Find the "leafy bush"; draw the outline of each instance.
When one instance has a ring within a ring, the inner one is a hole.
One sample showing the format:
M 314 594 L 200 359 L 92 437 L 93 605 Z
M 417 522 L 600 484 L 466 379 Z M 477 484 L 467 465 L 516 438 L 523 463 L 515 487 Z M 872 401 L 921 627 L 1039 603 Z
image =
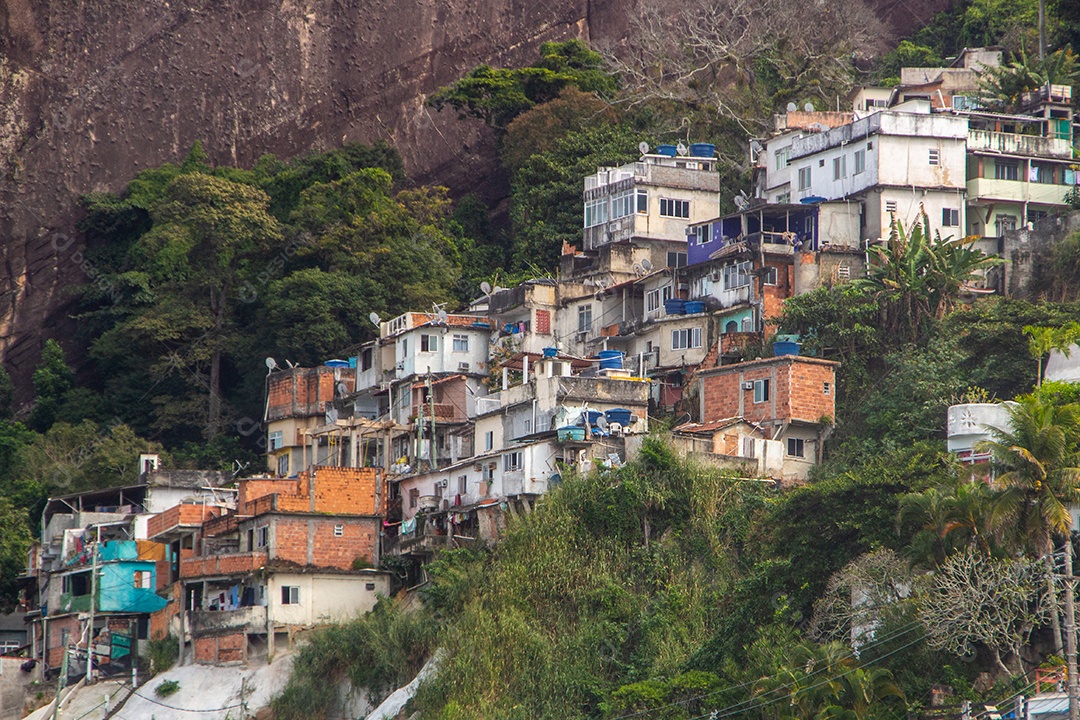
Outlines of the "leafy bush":
M 165 680 L 157 685 L 154 690 L 155 694 L 159 697 L 167 697 L 172 695 L 179 691 L 180 687 L 179 681 L 171 680 Z
M 178 658 L 178 640 L 171 634 L 166 637 L 148 641 L 146 648 L 146 653 L 150 663 L 150 674 L 155 675 L 170 669 Z

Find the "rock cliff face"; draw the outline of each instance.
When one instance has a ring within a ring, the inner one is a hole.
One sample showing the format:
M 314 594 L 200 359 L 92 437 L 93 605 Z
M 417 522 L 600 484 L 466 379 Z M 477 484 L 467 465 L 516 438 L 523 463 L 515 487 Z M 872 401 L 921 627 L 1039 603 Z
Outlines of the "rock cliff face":
M 0 3 L 0 335 L 0 356 L 19 382 L 36 363 L 43 336 L 71 337 L 65 288 L 95 274 L 82 257 L 72 226 L 78 195 L 97 190 L 116 190 L 141 169 L 180 159 L 195 141 L 201 139 L 214 162 L 249 165 L 266 151 L 284 157 L 349 141 L 389 140 L 401 150 L 409 173 L 418 180 L 490 191 L 499 186 L 491 141 L 479 123 L 458 123 L 453 113 L 434 114 L 423 106 L 428 94 L 480 62 L 501 65 L 531 61 L 540 42 L 574 37 L 604 41 L 623 35 L 627 4 L 618 0 L 99 0 L 5 0 Z M 920 0 L 940 7 L 945 0 Z
M 389 140 L 400 148 L 411 176 L 459 187 L 489 184 L 494 165 L 491 144 L 479 124 L 457 122 L 453 113 L 432 113 L 423 106 L 427 94 L 479 63 L 507 64 L 532 61 L 538 44 L 549 39 L 591 38 L 620 32 L 615 0 L 471 0 L 464 2 L 365 0 L 8 0 L 0 5 L 0 254 L 0 354 L 18 379 L 36 362 L 43 330 L 56 332 L 64 322 L 65 288 L 89 274 L 72 229 L 78 196 L 89 191 L 119 189 L 137 171 L 181 158 L 196 140 L 202 140 L 214 162 L 249 165 L 265 152 L 286 156 L 347 141 Z

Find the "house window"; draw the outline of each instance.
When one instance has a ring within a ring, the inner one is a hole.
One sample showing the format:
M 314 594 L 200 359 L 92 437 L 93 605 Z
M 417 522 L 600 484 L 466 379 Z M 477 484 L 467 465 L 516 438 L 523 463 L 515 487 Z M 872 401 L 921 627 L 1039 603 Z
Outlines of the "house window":
M 761 379 L 753 381 L 753 391 L 754 395 L 753 400 L 754 403 L 761 403 L 768 402 L 770 398 L 770 381 L 767 379 Z
M 790 156 L 791 150 L 790 146 L 788 147 L 781 148 L 775 152 L 775 169 L 779 170 L 787 168 L 790 162 Z
M 584 227 L 591 227 L 608 222 L 608 198 L 604 198 L 587 201 L 585 205 L 584 222 Z
M 700 246 L 708 243 L 712 241 L 711 224 L 706 224 L 704 225 L 700 225 L 692 229 L 691 233 L 693 235 L 695 244 Z
M 1016 216 L 1004 215 L 996 216 L 995 225 L 998 237 L 1002 236 L 1007 232 L 1011 232 L 1016 230 L 1017 224 L 1017 220 Z
M 940 165 L 940 150 L 937 148 L 930 148 L 928 152 L 928 163 L 933 166 Z
M 672 287 L 668 285 L 661 288 L 654 289 L 647 292 L 645 300 L 646 304 L 646 312 L 652 312 L 658 310 L 662 305 L 666 301 L 672 298 Z
M 823 385 L 823 394 L 827 396 L 831 394 L 831 386 L 829 382 L 824 382 Z
M 648 210 L 648 194 L 646 190 L 638 189 L 636 192 L 636 212 L 639 214 L 647 214 Z
M 1019 180 L 1019 162 L 999 161 L 994 162 L 994 179 L 1003 180 Z
M 798 174 L 798 186 L 799 190 L 805 190 L 809 188 L 811 184 L 811 167 L 804 167 L 799 169 Z
M 522 453 L 519 451 L 505 454 L 503 457 L 504 463 L 504 471 L 509 472 L 519 470 L 522 468 Z
M 344 524 L 335 524 L 333 529 L 333 533 L 334 537 L 343 537 L 344 533 Z
M 484 445 L 485 443 L 485 450 L 493 450 L 493 431 L 487 431 L 485 434 Z
M 860 174 L 865 171 L 865 150 L 861 149 L 854 153 L 854 175 Z
M 468 352 L 469 348 L 468 336 L 464 334 L 453 334 L 453 352 Z
M 885 212 L 895 214 L 897 211 L 897 201 L 893 200 L 885 201 Z
M 845 264 L 841 264 L 837 266 L 837 277 L 846 279 L 850 277 L 850 267 Z
M 298 586 L 282 586 L 281 601 L 282 605 L 295 605 L 300 603 Z
M 791 199 L 791 195 L 789 191 L 778 195 L 775 202 L 781 204 L 785 204 L 790 203 Z
M 585 333 L 589 332 L 591 330 L 592 320 L 592 304 L 584 304 L 578 306 L 578 332 Z
M 438 345 L 438 336 L 434 335 L 421 334 L 420 339 L 420 352 L 433 352 L 437 351 Z
M 667 257 L 667 266 L 673 268 L 685 267 L 687 264 L 687 253 L 679 252 L 668 252 Z
M 135 588 L 146 589 L 152 589 L 151 571 L 135 571 L 133 574 L 133 584 Z
M 671 350 L 679 350 L 699 348 L 702 346 L 701 328 L 686 328 L 671 331 Z
M 730 290 L 750 285 L 750 262 L 744 262 L 726 266 L 722 269 L 723 279 L 723 285 L 725 290 Z
M 524 426 L 524 435 L 528 435 L 532 433 L 532 423 L 531 419 L 525 419 L 523 424 Z
M 1049 215 L 1048 211 L 1033 210 L 1029 209 L 1027 213 L 1027 220 L 1032 223 L 1040 221 L 1048 217 Z
M 1032 163 L 1029 168 L 1029 181 L 1039 183 L 1044 183 L 1048 184 L 1053 183 L 1053 167 L 1038 165 Z
M 366 371 L 372 368 L 373 362 L 373 348 L 365 348 L 360 355 L 360 367 L 361 371 Z
M 871 141 L 867 143 L 867 147 L 866 148 L 868 151 L 873 150 L 873 142 Z
M 833 159 L 833 172 L 834 180 L 839 180 L 846 177 L 846 156 L 841 156 Z
M 959 209 L 943 208 L 942 213 L 942 225 L 946 227 L 954 227 L 959 226 Z
M 268 450 L 273 451 L 279 449 L 283 446 L 283 431 L 273 431 L 268 433 Z
M 660 198 L 660 215 L 664 217 L 685 218 L 689 218 L 690 214 L 689 209 L 690 205 L 689 201 L 676 199 Z
M 739 331 L 739 323 L 733 320 L 726 322 L 724 329 L 724 333 L 735 333 Z
M 798 438 L 787 438 L 787 455 L 793 457 L 797 457 L 801 458 L 804 457 L 804 439 Z
M 776 268 L 772 267 L 767 267 L 763 276 L 763 281 L 765 285 L 772 286 L 778 285 L 778 272 Z
M 409 490 L 409 505 L 410 509 L 414 509 L 418 506 L 419 490 L 414 488 Z
M 282 454 L 277 457 L 277 474 L 281 477 L 287 477 L 289 474 L 290 456 L 287 454 Z
M 401 338 L 401 355 L 402 359 L 407 358 L 409 353 L 408 348 L 408 338 Z
M 256 528 L 256 547 L 262 548 L 268 546 L 268 541 L 269 525 L 264 525 Z
M 634 195 L 633 191 L 627 190 L 612 197 L 611 202 L 611 219 L 616 219 L 628 216 L 633 212 Z
M 494 473 L 496 465 L 495 463 L 488 463 L 482 467 L 482 482 L 490 484 L 494 481 Z
M 462 475 L 457 477 L 457 493 L 460 495 L 465 495 L 467 491 L 467 475 Z

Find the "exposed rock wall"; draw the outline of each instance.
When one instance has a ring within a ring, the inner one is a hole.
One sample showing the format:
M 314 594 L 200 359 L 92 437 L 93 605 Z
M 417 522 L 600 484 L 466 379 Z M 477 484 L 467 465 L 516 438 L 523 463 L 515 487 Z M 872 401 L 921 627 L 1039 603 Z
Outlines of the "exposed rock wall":
M 531 61 L 540 42 L 555 39 L 613 40 L 624 34 L 629 3 L 616 0 L 69 0 L 0 0 L 0 356 L 22 387 L 38 357 L 43 336 L 74 337 L 64 308 L 71 300 L 65 289 L 95 271 L 85 264 L 72 228 L 78 196 L 89 191 L 120 189 L 137 171 L 181 158 L 194 142 L 201 139 L 214 162 L 250 165 L 265 151 L 286 157 L 315 148 L 337 147 L 342 141 L 389 140 L 400 149 L 412 177 L 495 195 L 501 187 L 489 134 L 477 122 L 459 123 L 452 112 L 432 113 L 423 106 L 428 94 L 480 62 L 502 65 Z M 940 7 L 946 0 L 918 0 Z M 880 0 L 883 12 L 893 12 L 886 0 Z

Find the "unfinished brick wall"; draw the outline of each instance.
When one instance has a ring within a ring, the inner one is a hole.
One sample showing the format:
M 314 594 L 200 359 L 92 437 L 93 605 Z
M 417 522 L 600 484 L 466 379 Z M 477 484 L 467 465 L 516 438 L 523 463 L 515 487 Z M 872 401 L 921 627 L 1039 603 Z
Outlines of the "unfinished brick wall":
M 247 658 L 247 638 L 244 632 L 216 636 L 195 638 L 194 642 L 196 662 L 212 664 L 228 664 L 245 662 Z
M 224 508 L 199 504 L 180 504 L 149 518 L 147 526 L 147 534 L 149 538 L 153 538 L 168 529 L 183 525 L 194 526 L 199 525 L 205 520 L 223 514 Z
M 378 563 L 378 540 L 381 522 L 378 518 L 277 516 L 272 520 L 273 558 L 302 565 L 349 570 L 357 558 L 362 558 L 373 565 Z M 340 537 L 335 533 L 338 526 L 342 529 Z
M 305 471 L 295 480 L 272 480 L 254 479 L 241 481 L 238 505 L 240 515 L 255 516 L 272 512 L 310 512 L 332 514 L 372 515 L 381 513 L 385 502 L 386 486 L 379 468 L 317 467 L 314 472 L 313 483 L 310 472 Z
M 700 373 L 702 414 L 701 422 L 708 422 L 741 416 L 751 422 L 787 422 L 793 420 L 816 423 L 824 416 L 835 417 L 835 373 L 836 363 L 797 356 L 786 356 L 724 366 Z M 746 389 L 743 385 L 765 379 L 769 380 L 769 401 L 754 403 L 754 389 Z
M 160 640 L 169 634 L 171 621 L 178 615 L 180 591 L 180 583 L 175 583 L 167 590 L 168 602 L 162 610 L 149 614 L 149 637 L 153 640 Z
M 252 552 L 185 558 L 181 559 L 181 578 L 187 578 L 244 573 L 265 566 L 269 559 L 266 552 Z
M 47 666 L 51 668 L 60 668 L 65 654 L 64 631 L 66 629 L 69 642 L 78 640 L 81 632 L 81 625 L 76 615 L 67 617 L 55 618 L 50 617 L 47 621 L 47 632 L 45 656 Z
M 239 482 L 237 502 L 238 513 L 242 515 L 250 515 L 254 514 L 248 506 L 259 498 L 274 494 L 300 494 L 300 482 L 295 479 L 254 479 L 244 479 Z
M 321 366 L 313 368 L 296 368 L 272 373 L 269 377 L 267 419 L 271 421 L 289 417 L 303 417 L 321 414 L 325 411 L 327 402 L 334 399 L 336 382 L 344 382 L 351 393 L 355 380 L 355 373 L 346 371 L 339 373 L 341 379 L 336 381 L 334 368 Z

